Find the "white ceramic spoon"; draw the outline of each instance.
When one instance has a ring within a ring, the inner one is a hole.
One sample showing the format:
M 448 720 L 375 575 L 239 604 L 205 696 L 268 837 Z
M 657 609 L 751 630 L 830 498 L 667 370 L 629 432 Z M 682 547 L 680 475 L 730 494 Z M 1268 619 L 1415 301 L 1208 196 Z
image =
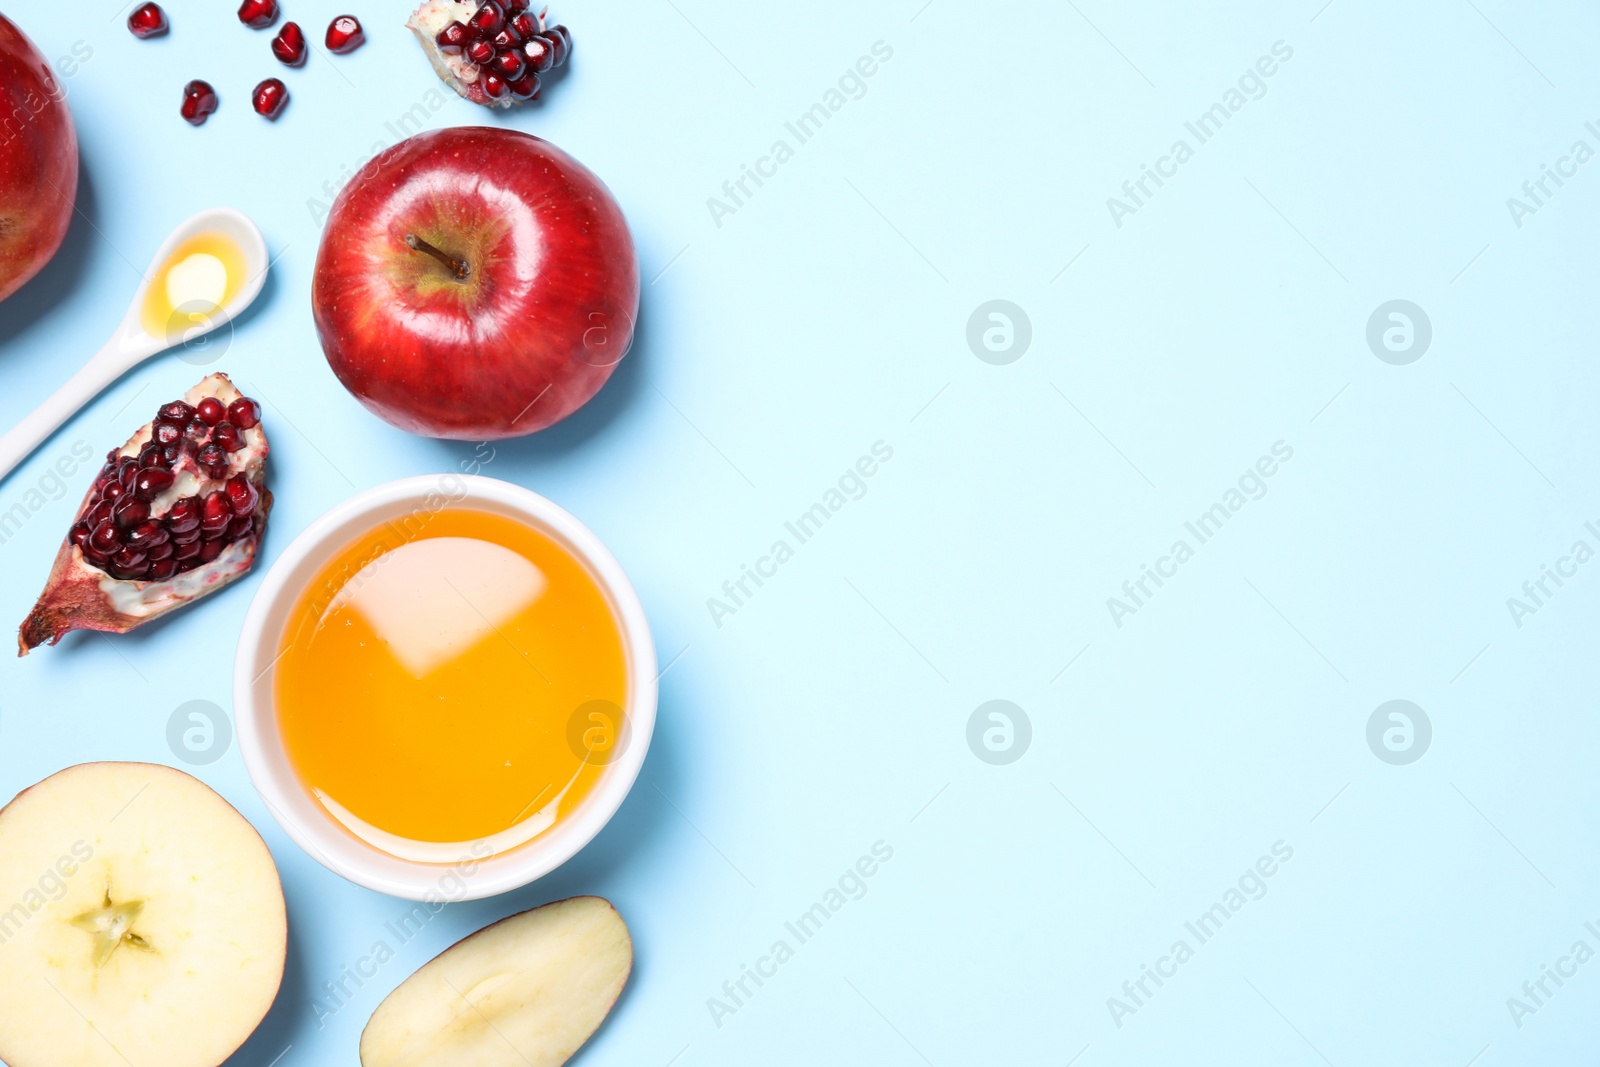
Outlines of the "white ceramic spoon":
M 0 440 L 0 481 L 73 415 L 134 366 L 179 344 L 190 344 L 228 323 L 251 304 L 262 288 L 269 263 L 265 243 L 257 227 L 247 216 L 233 209 L 221 208 L 200 212 L 177 226 L 158 250 L 114 335 L 75 375 Z M 208 232 L 219 234 L 233 241 L 243 253 L 247 278 L 235 297 L 224 306 L 180 332 L 159 337 L 150 335 L 141 321 L 141 313 L 149 286 L 182 242 Z

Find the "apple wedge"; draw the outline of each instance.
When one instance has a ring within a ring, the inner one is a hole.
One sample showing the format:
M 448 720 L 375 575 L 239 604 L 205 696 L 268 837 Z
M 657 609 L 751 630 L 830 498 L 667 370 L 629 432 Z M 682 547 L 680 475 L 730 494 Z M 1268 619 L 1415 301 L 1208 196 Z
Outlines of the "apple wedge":
M 265 844 L 249 822 L 212 789 L 186 773 L 161 765 L 103 762 L 69 767 L 19 794 L 0 814 L 0 1059 L 14 1067 L 217 1067 L 255 1030 L 277 994 L 284 970 L 287 931 L 285 905 L 277 869 Z
M 377 1008 L 360 1038 L 360 1061 L 366 1067 L 560 1067 L 586 1042 L 606 1017 L 627 981 L 634 957 L 627 927 L 610 902 L 590 895 L 559 901 L 506 918 L 451 946 L 400 984 Z

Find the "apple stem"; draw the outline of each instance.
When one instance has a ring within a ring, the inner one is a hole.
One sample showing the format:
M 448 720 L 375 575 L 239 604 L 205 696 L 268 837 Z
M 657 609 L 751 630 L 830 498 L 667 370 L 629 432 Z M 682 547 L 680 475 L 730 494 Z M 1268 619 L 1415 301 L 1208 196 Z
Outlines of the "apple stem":
M 470 273 L 470 266 L 465 260 L 451 255 L 413 234 L 406 234 L 405 241 L 411 249 L 427 253 L 449 268 L 455 278 L 459 281 L 465 281 Z

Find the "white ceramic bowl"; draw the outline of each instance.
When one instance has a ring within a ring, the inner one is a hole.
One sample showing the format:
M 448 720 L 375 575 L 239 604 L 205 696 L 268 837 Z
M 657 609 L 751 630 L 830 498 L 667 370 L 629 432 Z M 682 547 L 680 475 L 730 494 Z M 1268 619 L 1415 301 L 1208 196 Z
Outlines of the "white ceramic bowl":
M 447 474 L 399 480 L 356 495 L 317 519 L 287 549 L 268 572 L 247 614 L 237 651 L 234 682 L 234 714 L 241 752 L 251 779 L 279 824 L 303 849 L 335 873 L 367 888 L 405 899 L 462 900 L 492 896 L 526 885 L 562 864 L 590 841 L 617 811 L 638 775 L 652 736 L 657 707 L 657 663 L 652 638 L 638 596 L 616 559 L 586 527 L 558 505 L 522 487 L 491 478 Z M 434 864 L 398 858 L 359 839 L 340 825 L 300 782 L 285 753 L 275 715 L 273 669 L 284 624 L 309 580 L 343 547 L 381 523 L 407 515 L 438 510 L 442 507 L 486 510 L 530 524 L 570 550 L 586 566 L 611 604 L 623 639 L 628 671 L 627 746 L 603 771 L 599 781 L 582 803 L 533 840 L 485 859 L 470 858 L 466 863 Z

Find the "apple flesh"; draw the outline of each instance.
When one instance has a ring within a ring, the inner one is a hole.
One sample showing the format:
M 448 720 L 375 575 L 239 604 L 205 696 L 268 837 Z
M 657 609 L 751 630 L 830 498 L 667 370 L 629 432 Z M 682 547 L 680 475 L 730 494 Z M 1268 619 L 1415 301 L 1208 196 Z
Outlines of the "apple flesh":
M 633 950 L 627 927 L 609 902 L 597 897 L 578 897 L 553 903 L 504 919 L 453 945 L 405 980 L 378 1007 L 361 1036 L 361 1067 L 560 1067 L 588 1040 L 610 1011 L 631 973 Z
M 600 389 L 631 345 L 640 298 L 635 249 L 622 212 L 603 183 L 577 161 L 545 140 L 502 128 L 456 127 L 418 134 L 381 153 L 340 192 L 331 209 L 315 265 L 312 311 L 325 356 L 338 379 L 374 413 L 406 431 L 434 437 L 478 441 L 526 435 L 554 424 L 578 409 Z
M 70 225 L 77 186 L 79 161 L 75 128 L 65 101 L 65 91 L 54 76 L 46 59 L 16 25 L 0 14 L 0 300 L 4 300 L 40 271 L 61 245 Z
M 130 1064 L 170 1067 L 217 1067 L 252 1033 L 276 997 L 284 969 L 287 930 L 284 900 L 273 857 L 253 827 L 221 797 L 200 781 L 174 768 L 140 763 L 89 763 L 68 768 L 25 790 L 0 813 L 0 1059 L 12 1067 L 125 1067 Z

